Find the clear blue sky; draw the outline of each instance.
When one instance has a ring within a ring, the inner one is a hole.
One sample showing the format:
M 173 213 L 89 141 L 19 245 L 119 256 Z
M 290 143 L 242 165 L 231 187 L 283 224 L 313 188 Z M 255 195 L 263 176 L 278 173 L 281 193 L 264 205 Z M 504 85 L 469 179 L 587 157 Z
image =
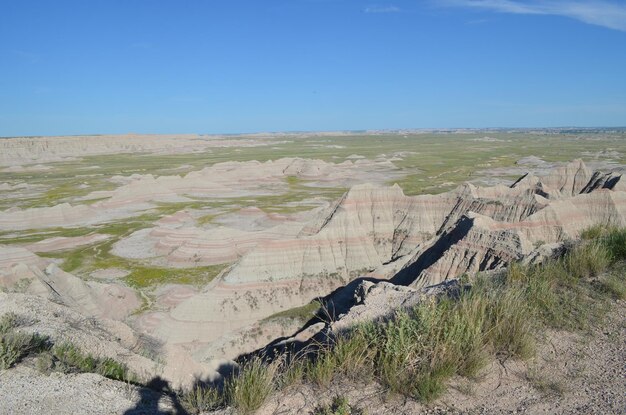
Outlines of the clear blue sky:
M 209 1 L 105 0 L 50 1 L 0 0 L 0 136 L 138 132 L 155 133 L 224 133 L 270 131 L 472 127 L 622 126 L 626 124 L 626 1 L 514 0 L 365 1 L 349 0 L 221 0 Z

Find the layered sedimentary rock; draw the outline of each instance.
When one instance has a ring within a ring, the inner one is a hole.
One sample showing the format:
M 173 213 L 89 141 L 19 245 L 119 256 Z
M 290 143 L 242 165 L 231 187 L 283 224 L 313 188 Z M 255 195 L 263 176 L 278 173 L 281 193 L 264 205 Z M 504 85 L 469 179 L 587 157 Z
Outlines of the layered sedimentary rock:
M 221 226 L 197 227 L 193 219 L 187 223 L 177 221 L 184 220 L 179 214 L 173 215 L 178 217 L 166 217 L 159 221 L 157 227 L 141 230 L 115 244 L 112 253 L 122 257 L 136 259 L 150 259 L 155 258 L 171 266 L 189 267 L 231 263 L 236 261 L 260 243 L 267 241 L 296 236 L 302 228 L 303 223 L 286 216 L 273 214 L 267 215 L 261 212 L 261 216 L 269 216 L 267 227 L 254 230 L 243 230 L 233 227 Z M 247 214 L 237 216 L 243 220 Z M 254 228 L 255 224 L 250 224 L 248 228 Z
M 303 225 L 298 233 L 286 238 L 259 239 L 231 268 L 202 291 L 179 302 L 167 312 L 156 312 L 140 317 L 139 326 L 170 344 L 206 344 L 194 350 L 193 359 L 232 358 L 227 352 L 210 346 L 223 343 L 235 333 L 243 333 L 257 322 L 277 312 L 307 303 L 317 297 L 327 295 L 360 277 L 387 279 L 418 289 L 469 273 L 502 268 L 513 261 L 529 258 L 538 259 L 565 240 L 578 237 L 581 230 L 596 223 L 626 225 L 626 195 L 618 185 L 622 177 L 614 174 L 605 178 L 593 173 L 580 161 L 575 161 L 543 177 L 526 176 L 509 187 L 501 185 L 483 189 L 467 183 L 448 193 L 437 195 L 406 196 L 398 186 L 386 187 L 371 185 L 356 185 L 340 199 Z M 215 253 L 223 248 L 215 246 Z
M 171 176 L 135 175 L 115 190 L 107 191 L 95 191 L 80 200 L 105 199 L 88 205 L 64 203 L 50 207 L 20 209 L 16 208 L 0 211 L 0 230 L 16 230 L 71 226 L 81 226 L 102 223 L 139 214 L 141 211 L 155 207 L 155 203 L 187 203 L 202 198 L 218 199 L 282 194 L 289 191 L 288 178 L 293 177 L 311 182 L 320 187 L 348 186 L 367 180 L 382 183 L 398 174 L 398 170 L 391 162 L 362 160 L 344 162 L 336 164 L 323 161 L 297 158 L 283 158 L 262 163 L 257 161 L 218 163 L 198 171 L 194 171 L 182 176 Z
M 160 287 L 153 294 L 158 307 L 131 318 L 134 328 L 163 342 L 163 358 L 169 362 L 161 374 L 178 384 L 192 382 L 196 376 L 211 377 L 222 363 L 264 345 L 277 336 L 288 336 L 295 326 L 278 322 L 272 315 L 335 293 L 335 299 L 347 284 L 352 288 L 362 279 L 390 280 L 405 287 L 381 284 L 373 288 L 361 286 L 366 307 L 349 312 L 356 318 L 376 318 L 388 301 L 409 305 L 430 292 L 428 287 L 473 272 L 501 269 L 516 260 L 539 260 L 565 241 L 577 238 L 582 230 L 594 224 L 626 225 L 626 192 L 620 173 L 591 172 L 581 161 L 575 161 L 542 176 L 526 175 L 510 186 L 479 187 L 468 183 L 441 195 L 406 196 L 400 187 L 375 184 L 357 184 L 335 202 L 307 212 L 292 214 L 267 213 L 255 208 L 235 209 L 209 224 L 201 224 L 195 211 L 185 209 L 155 222 L 154 227 L 140 230 L 116 243 L 111 253 L 141 261 L 163 261 L 157 265 L 180 266 L 230 264 L 217 278 L 201 289 L 173 285 Z M 266 194 L 286 190 L 290 176 L 323 182 L 327 176 L 336 179 L 361 177 L 357 163 L 334 164 L 300 159 L 283 159 L 266 163 L 222 163 L 186 176 L 156 177 L 139 175 L 118 182 L 123 185 L 104 200 L 65 214 L 48 215 L 56 221 L 89 221 L 88 209 L 100 210 L 110 215 L 159 200 L 177 201 L 215 191 L 222 197 L 238 194 Z M 83 315 L 122 319 L 140 304 L 131 290 L 115 283 L 85 282 L 59 269 L 56 265 L 24 248 L 0 248 L 0 283 L 67 305 Z M 30 248 L 44 251 L 51 247 L 87 243 L 85 239 L 61 239 L 32 244 Z M 37 216 L 48 211 L 35 211 L 23 220 L 38 221 Z M 7 214 L 26 211 L 6 211 L 0 214 L 0 227 Z M 225 183 L 237 187 L 219 194 Z

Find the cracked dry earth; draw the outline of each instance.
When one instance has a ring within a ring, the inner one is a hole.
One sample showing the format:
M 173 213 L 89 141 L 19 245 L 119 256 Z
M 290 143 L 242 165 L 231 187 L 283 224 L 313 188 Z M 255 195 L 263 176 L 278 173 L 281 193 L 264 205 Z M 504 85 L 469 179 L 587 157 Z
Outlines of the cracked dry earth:
M 307 387 L 297 387 L 272 400 L 260 410 L 258 414 L 312 414 L 316 405 L 329 403 L 333 397 L 339 394 L 347 397 L 352 405 L 362 409 L 369 415 L 450 414 L 483 414 L 488 415 L 523 414 L 626 414 L 626 301 L 616 302 L 603 323 L 586 333 L 548 332 L 538 346 L 536 357 L 526 362 L 515 361 L 493 362 L 474 380 L 454 379 L 445 395 L 429 406 L 419 404 L 411 400 L 388 395 L 375 385 L 334 384 L 324 391 Z

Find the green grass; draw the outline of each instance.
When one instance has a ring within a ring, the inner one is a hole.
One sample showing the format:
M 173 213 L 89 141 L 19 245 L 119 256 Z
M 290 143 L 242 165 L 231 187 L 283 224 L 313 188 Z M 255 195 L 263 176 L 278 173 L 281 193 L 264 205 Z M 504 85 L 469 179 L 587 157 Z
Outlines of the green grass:
M 242 367 L 240 371 L 235 375 L 226 380 L 225 387 L 227 402 L 240 412 L 245 414 L 253 412 L 261 406 L 275 389 L 275 381 L 276 371 L 278 366 L 275 364 L 265 364 L 260 358 L 255 358 Z
M 201 217 L 197 219 L 197 224 L 200 225 L 204 225 L 212 223 L 213 220 L 220 215 L 214 214 L 206 214 L 208 215 L 201 216 Z
M 264 319 L 263 321 L 268 321 L 280 319 L 292 319 L 297 320 L 300 322 L 305 323 L 315 316 L 320 309 L 321 305 L 318 301 L 315 300 L 310 303 L 303 306 L 293 308 L 276 313 Z
M 626 280 L 624 277 L 624 269 L 618 274 L 612 274 L 603 280 L 598 281 L 595 288 L 602 294 L 610 297 L 615 300 L 626 300 Z
M 507 286 L 524 288 L 526 295 L 526 301 L 533 311 L 534 317 L 540 320 L 544 326 L 556 329 L 583 330 L 599 320 L 606 312 L 606 298 L 620 298 L 622 291 L 626 291 L 626 280 L 622 271 L 613 271 L 607 274 L 607 270 L 611 267 L 615 268 L 618 260 L 623 260 L 616 253 L 621 247 L 612 245 L 611 241 L 623 234 L 623 230 L 611 230 L 604 236 L 595 235 L 595 239 L 588 239 L 573 248 L 561 258 L 548 261 L 540 265 L 532 266 L 525 266 L 514 264 L 508 268 L 506 279 Z
M 215 278 L 225 267 L 224 265 L 215 265 L 201 267 L 176 269 L 168 268 L 159 268 L 139 266 L 132 266 L 130 274 L 122 279 L 131 287 L 138 288 L 145 288 L 156 285 L 163 284 L 183 284 L 201 287 L 207 284 Z
M 76 249 L 59 252 L 44 253 L 40 256 L 64 259 L 60 266 L 64 271 L 84 276 L 96 270 L 111 268 L 118 268 L 130 271 L 129 275 L 123 278 L 126 283 L 135 288 L 146 288 L 161 284 L 184 284 L 198 286 L 204 286 L 219 274 L 227 265 L 217 265 L 188 268 L 168 268 L 148 266 L 136 260 L 121 258 L 110 253 L 113 245 L 120 238 L 133 232 L 142 226 L 149 226 L 148 222 L 137 222 L 106 225 L 102 232 L 118 236 L 105 241 Z
M 210 152 L 186 154 L 117 154 L 90 156 L 80 159 L 49 164 L 54 168 L 43 172 L 27 172 L 5 173 L 3 180 L 12 183 L 27 182 L 33 184 L 42 184 L 51 188 L 45 195 L 28 200 L 4 202 L 4 206 L 45 206 L 74 198 L 95 190 L 108 190 L 116 186 L 107 179 L 114 175 L 129 175 L 135 173 L 161 175 L 181 174 L 225 161 L 274 160 L 283 157 L 297 157 L 321 159 L 328 162 L 340 162 L 353 153 L 372 159 L 382 154 L 390 155 L 396 152 L 412 152 L 394 163 L 408 175 L 397 180 L 408 194 L 418 194 L 444 191 L 468 179 L 476 177 L 477 172 L 486 168 L 514 166 L 516 160 L 522 157 L 540 154 L 546 161 L 566 161 L 576 158 L 593 159 L 588 153 L 595 153 L 600 149 L 609 148 L 626 155 L 625 133 L 596 133 L 592 132 L 552 134 L 528 132 L 479 131 L 462 134 L 435 133 L 379 134 L 375 135 L 355 133 L 350 135 L 305 138 L 285 136 L 277 137 L 276 141 L 290 141 L 258 147 L 215 148 Z M 486 135 L 501 140 L 488 143 L 474 140 Z M 288 184 L 300 188 L 299 180 L 288 178 Z M 183 164 L 191 166 L 184 170 L 175 170 Z M 85 169 L 91 166 L 100 166 L 97 170 Z M 88 188 L 82 189 L 77 186 L 87 183 Z M 623 156 L 615 161 L 622 162 L 626 161 Z M 458 151 L 459 146 L 466 149 L 462 152 Z M 341 147 L 324 147 L 330 145 Z

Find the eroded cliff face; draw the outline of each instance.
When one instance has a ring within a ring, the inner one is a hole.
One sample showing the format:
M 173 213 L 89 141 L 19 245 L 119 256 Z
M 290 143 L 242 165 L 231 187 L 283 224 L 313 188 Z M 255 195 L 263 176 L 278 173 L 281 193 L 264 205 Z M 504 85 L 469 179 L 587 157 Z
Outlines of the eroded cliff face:
M 525 176 L 510 187 L 500 186 L 481 188 L 466 183 L 452 192 L 438 195 L 405 196 L 400 188 L 363 185 L 355 186 L 333 205 L 306 224 L 296 237 L 257 243 L 220 281 L 224 287 L 252 284 L 259 286 L 276 283 L 307 285 L 305 281 L 334 275 L 338 285 L 367 274 L 381 278 L 391 278 L 400 272 L 407 281 L 417 285 L 434 284 L 461 273 L 497 268 L 531 253 L 537 246 L 576 237 L 581 230 L 595 223 L 623 224 L 625 215 L 624 194 L 620 189 L 621 175 L 593 174 L 582 161 L 578 160 L 555 170 L 546 177 Z M 311 291 L 310 297 L 324 294 Z

